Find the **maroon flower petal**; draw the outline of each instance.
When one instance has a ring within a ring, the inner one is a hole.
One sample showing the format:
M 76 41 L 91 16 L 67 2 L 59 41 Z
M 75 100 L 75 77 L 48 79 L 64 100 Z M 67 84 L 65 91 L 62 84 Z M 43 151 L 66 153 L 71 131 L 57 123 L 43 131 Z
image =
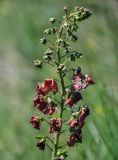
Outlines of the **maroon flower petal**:
M 50 119 L 50 125 L 49 132 L 51 133 L 55 131 L 60 131 L 62 123 L 62 122 L 61 118 L 54 118 Z
M 39 117 L 35 116 L 32 116 L 30 120 L 30 122 L 33 126 L 34 128 L 39 130 L 40 128 L 40 122 Z

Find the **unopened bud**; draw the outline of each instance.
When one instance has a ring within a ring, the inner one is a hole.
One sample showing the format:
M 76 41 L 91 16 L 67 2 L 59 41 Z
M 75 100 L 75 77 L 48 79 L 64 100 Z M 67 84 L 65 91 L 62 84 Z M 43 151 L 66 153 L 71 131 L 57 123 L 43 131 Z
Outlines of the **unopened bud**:
M 50 22 L 53 24 L 57 21 L 56 20 L 55 18 L 50 18 L 49 21 Z
M 68 9 L 66 5 L 64 8 L 65 13 L 66 12 L 67 14 Z
M 41 40 L 40 38 L 40 44 L 42 44 L 46 45 L 47 41 L 47 39 L 46 38 L 42 38 Z

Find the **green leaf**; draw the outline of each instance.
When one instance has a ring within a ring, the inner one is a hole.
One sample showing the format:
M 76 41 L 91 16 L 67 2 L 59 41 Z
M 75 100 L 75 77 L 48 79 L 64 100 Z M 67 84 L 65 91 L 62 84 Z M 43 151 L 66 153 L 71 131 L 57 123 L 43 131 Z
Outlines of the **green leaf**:
M 47 137 L 43 135 L 38 135 L 34 137 L 39 140 L 44 139 Z

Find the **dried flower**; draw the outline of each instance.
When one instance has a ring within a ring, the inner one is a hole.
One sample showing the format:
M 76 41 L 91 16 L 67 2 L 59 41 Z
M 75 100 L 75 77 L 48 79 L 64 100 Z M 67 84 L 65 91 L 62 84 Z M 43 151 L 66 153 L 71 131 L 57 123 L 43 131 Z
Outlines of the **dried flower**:
M 78 70 L 75 70 L 75 73 L 72 78 L 72 84 L 71 89 L 72 91 L 76 91 L 80 90 L 85 89 L 90 85 L 91 85 L 95 84 L 90 75 L 85 74 L 84 76 L 81 72 L 81 70 L 79 67 Z
M 55 131 L 60 131 L 62 123 L 62 122 L 61 118 L 54 118 L 50 119 L 50 125 L 51 125 L 49 129 L 50 134 L 51 133 Z
M 90 114 L 89 108 L 87 106 L 83 106 L 82 108 L 81 106 L 77 119 L 77 124 L 79 128 L 82 128 L 85 123 L 84 121 L 86 117 Z
M 83 99 L 80 93 L 78 92 L 72 92 L 69 98 L 67 100 L 66 98 L 65 105 L 66 105 L 70 107 L 71 107 L 78 102 L 78 101 Z
M 41 121 L 40 121 L 39 117 L 35 116 L 32 116 L 30 120 L 30 122 L 33 126 L 34 128 L 39 130 L 40 128 Z
M 34 103 L 34 107 L 35 107 L 41 111 L 42 113 L 51 115 L 54 114 L 55 110 L 55 109 L 54 105 L 52 105 L 49 103 L 48 102 L 45 98 L 46 97 L 40 96 L 36 96 L 33 101 Z
M 45 141 L 46 140 L 42 139 L 37 143 L 37 148 L 38 146 L 39 150 L 43 150 L 44 152 L 45 148 Z
M 77 129 L 73 131 L 69 137 L 68 142 L 67 140 L 67 145 L 70 147 L 74 146 L 76 142 L 77 143 L 82 143 L 82 130 L 78 129 Z
M 56 94 L 56 93 L 58 89 L 58 87 L 56 81 L 52 79 L 45 79 L 43 83 L 42 84 L 38 84 L 36 88 L 36 91 L 37 95 L 42 95 L 40 94 L 45 95 L 46 95 L 51 91 L 54 93 L 52 94 Z
M 77 122 L 77 120 L 71 118 L 68 122 L 68 126 L 69 124 L 70 128 L 74 128 L 72 127 L 76 126 Z
M 81 129 L 84 125 L 86 123 L 84 122 L 86 117 L 90 114 L 89 108 L 86 106 L 82 106 L 79 110 L 79 112 L 75 112 L 77 113 L 73 114 L 73 118 L 72 116 L 71 118 L 68 122 L 68 126 L 69 124 L 70 128 L 75 128 L 73 127 Z

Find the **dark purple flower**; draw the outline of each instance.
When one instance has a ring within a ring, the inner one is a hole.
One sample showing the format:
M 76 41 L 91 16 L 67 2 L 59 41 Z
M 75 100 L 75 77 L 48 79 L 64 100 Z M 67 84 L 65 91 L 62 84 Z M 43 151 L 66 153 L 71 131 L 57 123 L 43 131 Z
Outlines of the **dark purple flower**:
M 81 129 L 84 125 L 85 123 L 85 118 L 89 115 L 89 111 L 90 112 L 88 107 L 86 106 L 82 106 L 84 107 L 81 107 L 77 115 L 75 116 L 77 117 L 72 117 L 68 122 L 68 126 L 69 124 L 70 128 L 75 128 L 73 127 Z
M 72 83 L 71 90 L 74 91 L 79 91 L 83 89 L 85 89 L 90 85 L 91 85 L 95 84 L 90 75 L 86 74 L 84 76 L 81 72 L 81 68 L 79 66 L 75 71 L 75 72 L 72 78 Z
M 55 107 L 52 103 L 48 103 L 48 102 L 45 97 L 41 95 L 42 96 L 36 96 L 36 98 L 34 98 L 33 103 L 34 103 L 34 107 L 35 107 L 41 111 L 42 113 L 52 115 L 55 111 Z
M 68 142 L 67 140 L 67 144 L 69 147 L 73 147 L 76 143 L 82 143 L 82 131 L 83 130 L 77 129 L 73 131 L 69 137 Z
M 82 97 L 80 93 L 78 92 L 72 92 L 70 97 L 67 99 L 66 98 L 65 105 L 66 105 L 70 107 L 71 107 L 75 104 L 80 100 L 82 100 Z
M 33 126 L 34 128 L 39 130 L 40 128 L 40 123 L 41 125 L 39 117 L 36 116 L 32 116 L 30 120 L 30 122 Z
M 37 146 L 39 149 L 44 151 L 45 149 L 45 141 L 46 140 L 42 139 L 37 143 Z
M 50 124 L 49 133 L 52 133 L 56 131 L 60 131 L 62 123 L 62 122 L 61 118 L 54 118 L 50 119 Z
M 83 106 L 80 110 L 77 118 L 77 124 L 79 128 L 82 128 L 85 123 L 86 122 L 84 122 L 86 117 L 90 114 L 89 108 L 87 106 Z

